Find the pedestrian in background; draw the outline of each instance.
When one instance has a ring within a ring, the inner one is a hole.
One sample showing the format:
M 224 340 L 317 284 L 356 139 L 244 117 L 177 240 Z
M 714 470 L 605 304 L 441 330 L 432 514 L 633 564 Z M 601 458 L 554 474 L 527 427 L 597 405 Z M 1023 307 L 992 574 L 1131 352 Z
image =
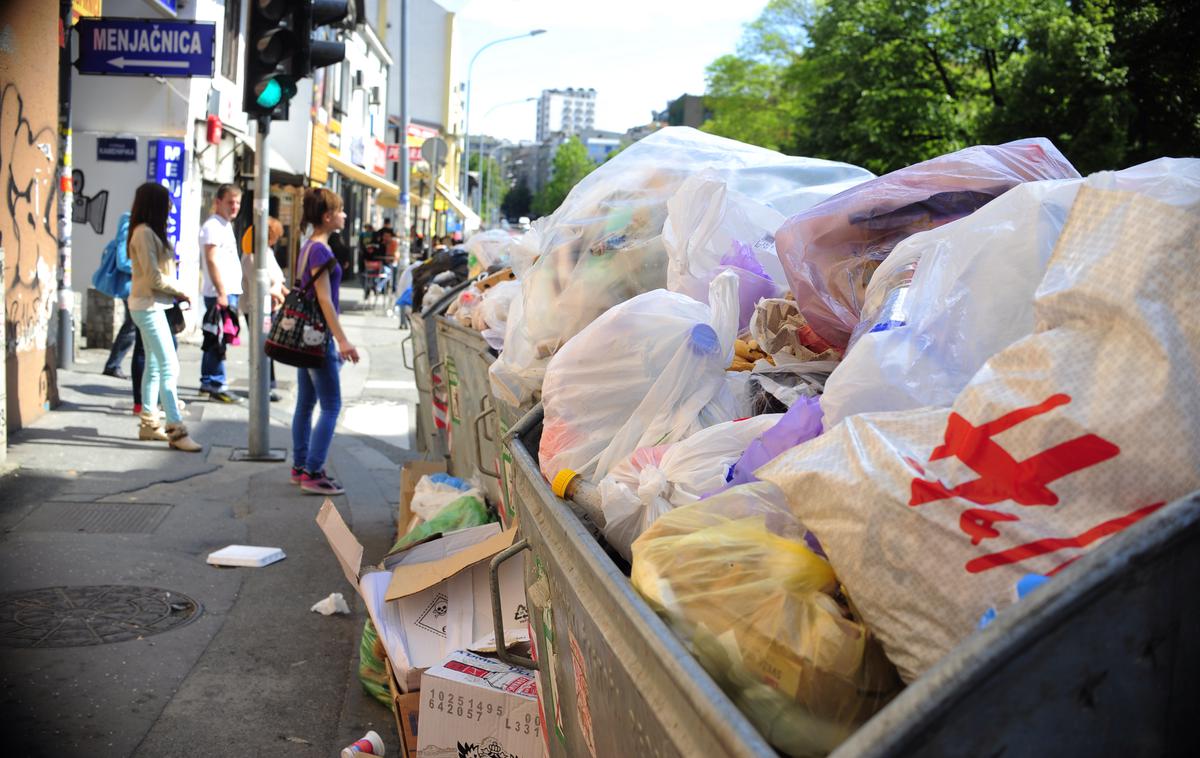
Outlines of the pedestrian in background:
M 166 440 L 171 447 L 189 452 L 200 452 L 201 446 L 191 439 L 183 422 L 178 399 L 177 379 L 179 366 L 166 311 L 177 302 L 190 303 L 189 295 L 176 286 L 174 251 L 167 239 L 166 230 L 171 204 L 169 191 L 160 184 L 147 181 L 136 190 L 130 219 L 129 254 L 133 266 L 129 307 L 146 351 L 146 362 L 142 387 L 142 398 L 145 404 L 141 417 L 139 440 Z M 164 430 L 155 404 L 161 401 L 167 424 Z
M 214 212 L 201 226 L 200 241 L 203 280 L 202 293 L 207 314 L 213 307 L 236 309 L 242 290 L 242 270 L 232 223 L 240 208 L 241 190 L 233 184 L 223 184 L 218 187 L 214 203 Z M 201 363 L 200 393 L 209 395 L 211 399 L 228 403 L 240 402 L 238 398 L 229 393 L 223 351 L 217 346 L 204 351 Z
M 358 351 L 348 340 L 339 319 L 340 307 L 339 291 L 343 272 L 328 244 L 329 233 L 343 228 L 346 216 L 341 197 L 324 188 L 307 190 L 303 203 L 303 224 L 311 225 L 312 231 L 298 258 L 299 287 L 314 289 L 332 339 L 328 340 L 326 359 L 322 367 L 310 369 L 298 368 L 297 397 L 292 426 L 293 450 L 292 482 L 298 483 L 303 491 L 314 494 L 341 495 L 345 489 L 324 471 L 341 406 L 339 371 L 343 360 L 359 361 Z M 320 412 L 315 427 L 312 422 L 313 410 L 319 402 Z
M 281 305 L 289 290 L 284 285 L 285 278 L 274 253 L 274 249 L 283 235 L 284 230 L 282 224 L 277 218 L 269 216 L 268 225 L 266 267 L 268 275 L 268 293 L 270 300 L 270 312 L 274 313 Z M 247 228 L 242 238 L 242 293 L 252 292 L 255 285 L 254 226 Z M 268 358 L 270 377 L 270 402 L 278 402 L 281 398 L 276 389 L 275 362 Z M 243 311 L 248 328 L 252 319 L 260 314 Z M 269 331 L 269 325 L 265 325 L 264 334 Z
M 126 212 L 118 218 L 116 235 L 106 246 L 101 264 L 93 278 L 93 288 L 122 301 L 125 311 L 124 320 L 115 337 L 103 370 L 104 375 L 121 379 L 130 379 L 121 367 L 125 355 L 137 340 L 137 331 L 131 316 L 128 303 L 132 270 L 127 249 L 130 213 Z M 108 273 L 108 278 L 98 282 Z M 135 404 L 140 405 L 140 400 L 135 400 Z M 111 262 L 106 261 L 111 254 Z

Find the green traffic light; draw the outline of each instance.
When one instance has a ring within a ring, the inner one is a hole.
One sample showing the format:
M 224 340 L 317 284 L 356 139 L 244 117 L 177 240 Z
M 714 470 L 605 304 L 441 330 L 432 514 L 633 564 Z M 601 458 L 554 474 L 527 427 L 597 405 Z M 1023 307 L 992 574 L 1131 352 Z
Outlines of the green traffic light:
M 262 85 L 262 89 L 256 98 L 256 102 L 260 107 L 267 108 L 273 108 L 278 105 L 282 97 L 282 89 L 279 83 L 276 79 L 272 78 Z

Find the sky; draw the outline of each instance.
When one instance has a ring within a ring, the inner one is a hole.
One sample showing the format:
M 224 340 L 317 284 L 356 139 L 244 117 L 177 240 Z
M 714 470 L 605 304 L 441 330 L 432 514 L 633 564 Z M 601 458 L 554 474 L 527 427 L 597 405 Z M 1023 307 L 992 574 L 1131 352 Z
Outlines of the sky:
M 540 28 L 547 33 L 496 45 L 479 54 L 471 75 L 470 131 L 515 141 L 535 139 L 537 103 L 523 100 L 537 97 L 543 89 L 596 88 L 596 128 L 621 132 L 650 121 L 652 111 L 664 109 L 669 101 L 683 94 L 704 94 L 706 66 L 722 54 L 734 52 L 744 24 L 757 18 L 767 0 L 444 0 L 437 2 L 457 14 L 455 68 L 465 81 L 469 58 L 490 41 Z

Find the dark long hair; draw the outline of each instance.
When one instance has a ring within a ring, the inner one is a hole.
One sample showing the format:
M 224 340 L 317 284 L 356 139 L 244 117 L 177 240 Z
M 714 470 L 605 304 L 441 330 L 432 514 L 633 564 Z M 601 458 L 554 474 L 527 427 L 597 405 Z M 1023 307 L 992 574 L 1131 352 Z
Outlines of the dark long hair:
M 168 243 L 167 232 L 167 224 L 171 208 L 171 201 L 169 191 L 163 185 L 153 182 L 146 182 L 139 186 L 135 193 L 129 223 L 130 233 L 140 224 L 145 224 L 166 244 Z

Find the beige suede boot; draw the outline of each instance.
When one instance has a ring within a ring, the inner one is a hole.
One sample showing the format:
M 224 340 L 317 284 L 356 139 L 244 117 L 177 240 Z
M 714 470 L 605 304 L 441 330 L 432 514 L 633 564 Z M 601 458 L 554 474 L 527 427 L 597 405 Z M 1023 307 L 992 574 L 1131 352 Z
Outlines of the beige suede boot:
M 166 432 L 170 446 L 185 452 L 201 452 L 202 446 L 190 438 L 186 426 L 180 422 L 176 424 L 168 424 L 166 428 Z
M 145 411 L 140 415 L 139 440 L 169 441 L 169 437 L 163 426 L 161 418 L 156 411 Z

